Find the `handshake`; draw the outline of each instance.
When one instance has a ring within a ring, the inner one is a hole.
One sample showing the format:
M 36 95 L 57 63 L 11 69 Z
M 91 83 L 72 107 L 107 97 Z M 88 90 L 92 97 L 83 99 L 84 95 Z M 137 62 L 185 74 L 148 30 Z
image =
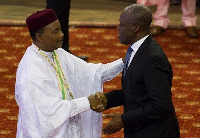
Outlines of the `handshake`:
M 104 114 L 103 117 L 106 118 L 112 118 L 110 122 L 102 129 L 103 133 L 104 134 L 111 135 L 109 134 L 115 133 L 121 130 L 124 126 L 124 124 L 121 117 L 121 113 L 113 113 L 111 114 Z M 107 99 L 104 94 L 100 92 L 96 92 L 95 95 L 93 94 L 88 97 L 89 102 L 90 104 L 90 108 L 94 111 L 98 112 L 102 112 L 106 109 L 107 105 Z
M 106 108 L 107 104 L 107 100 L 104 94 L 100 92 L 96 92 L 95 95 L 93 94 L 88 97 L 89 102 L 90 104 L 90 108 L 94 111 L 99 112 L 103 112 Z

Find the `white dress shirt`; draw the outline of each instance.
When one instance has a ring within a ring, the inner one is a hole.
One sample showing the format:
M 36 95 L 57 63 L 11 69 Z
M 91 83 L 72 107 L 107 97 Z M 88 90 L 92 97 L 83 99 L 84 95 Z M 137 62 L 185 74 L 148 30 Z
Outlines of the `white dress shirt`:
M 141 45 L 149 35 L 148 35 L 144 37 L 133 44 L 132 43 L 131 47 L 133 50 L 129 61 L 128 66 L 128 68 L 135 54 Z

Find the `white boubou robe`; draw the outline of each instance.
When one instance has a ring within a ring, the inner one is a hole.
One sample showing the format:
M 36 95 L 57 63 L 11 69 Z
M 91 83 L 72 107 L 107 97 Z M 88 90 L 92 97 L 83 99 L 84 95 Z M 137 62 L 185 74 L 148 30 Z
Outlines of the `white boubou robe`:
M 107 64 L 98 64 L 88 63 L 67 52 L 60 48 L 56 50 L 64 74 L 70 89 L 74 96 L 74 99 L 62 100 L 63 96 L 59 86 L 55 70 L 49 62 L 41 55 L 33 44 L 26 49 L 26 52 L 21 60 L 17 70 L 15 90 L 15 96 L 19 109 L 17 129 L 17 138 L 25 138 L 29 137 L 34 138 L 51 138 L 49 137 L 58 138 L 101 138 L 102 118 L 102 114 L 92 111 L 87 97 L 92 94 L 96 93 L 98 91 L 103 92 L 103 82 L 111 80 L 122 71 L 124 65 L 121 59 L 115 61 Z M 53 63 L 52 52 L 44 52 L 47 56 Z

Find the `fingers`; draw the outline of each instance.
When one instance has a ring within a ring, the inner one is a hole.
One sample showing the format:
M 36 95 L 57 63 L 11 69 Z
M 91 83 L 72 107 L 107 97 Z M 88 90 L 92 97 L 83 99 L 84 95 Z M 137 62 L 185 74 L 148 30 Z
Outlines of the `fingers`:
M 91 109 L 97 112 L 103 112 L 106 108 L 107 104 L 107 100 L 104 94 L 100 92 L 96 92 L 98 93 L 95 93 L 95 95 L 93 94 L 88 97 L 88 101 L 89 99 Z
M 103 133 L 104 134 L 109 134 L 107 135 L 111 134 L 112 131 L 113 133 L 112 120 L 107 124 L 109 125 L 107 125 L 102 129 Z M 106 118 L 114 117 L 114 114 L 110 113 L 112 114 L 103 114 L 103 117 Z
M 93 106 L 91 106 L 92 109 L 97 110 L 104 108 L 102 103 L 101 105 Z
M 102 113 L 105 109 L 105 107 L 102 107 L 101 111 Z
M 99 113 L 104 111 L 106 109 L 103 107 L 101 108 L 93 109 L 93 111 L 99 112 Z
M 105 134 L 109 135 L 115 133 L 119 131 L 117 128 L 111 128 L 110 126 L 110 128 L 104 131 L 103 130 L 103 134 Z
M 103 134 L 107 134 L 109 132 L 110 126 L 109 124 L 102 129 L 103 133 Z
M 120 129 L 119 130 L 118 126 L 114 126 L 109 124 L 107 126 L 102 129 L 103 133 L 103 134 L 107 134 L 110 135 L 110 134 L 118 132 Z
M 104 103 L 107 103 L 107 99 L 104 93 L 100 92 L 96 92 L 96 94 L 94 94 L 100 96 Z
M 91 107 L 90 105 L 90 107 L 93 111 L 100 112 L 104 111 L 105 109 L 103 104 L 101 103 L 97 103 L 100 105 L 94 104 L 93 103 Z
M 95 109 L 98 108 L 102 108 L 103 106 L 102 102 L 100 101 L 102 100 L 97 100 L 95 96 L 95 94 L 94 96 L 93 94 L 89 96 L 88 99 L 90 104 L 90 108 L 91 107 Z
M 102 118 L 108 118 L 116 116 L 112 113 L 110 114 L 105 114 L 101 115 L 104 117 Z
M 110 114 L 103 114 L 103 117 L 108 118 L 108 117 L 112 117 L 111 121 L 109 122 L 107 126 L 102 129 L 104 135 L 105 134 L 109 134 L 107 135 L 118 132 L 120 130 L 124 127 L 124 125 L 122 121 L 121 114 L 119 113 L 112 113 Z
M 95 95 L 96 98 L 101 100 L 101 101 L 104 106 L 104 110 L 101 111 L 104 111 L 106 109 L 107 105 L 107 99 L 104 93 L 100 92 L 96 92 Z
M 96 97 L 98 101 L 99 99 L 100 101 L 101 97 L 99 93 L 101 92 L 97 92 L 96 94 L 95 92 L 95 97 Z
M 94 109 L 90 108 L 94 111 L 100 113 L 104 111 L 104 109 L 98 109 L 100 108 Z

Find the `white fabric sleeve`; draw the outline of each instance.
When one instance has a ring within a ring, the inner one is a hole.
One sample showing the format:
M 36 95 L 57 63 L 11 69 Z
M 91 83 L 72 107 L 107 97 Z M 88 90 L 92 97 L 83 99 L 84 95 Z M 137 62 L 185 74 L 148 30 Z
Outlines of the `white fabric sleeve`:
M 80 113 L 86 111 L 90 109 L 90 105 L 89 101 L 87 97 L 84 97 L 80 98 L 72 100 L 72 104 L 74 101 L 76 105 L 78 111 L 76 112 Z M 70 116 L 74 116 L 73 113 L 70 113 Z
M 101 67 L 97 70 L 96 74 L 97 72 L 97 75 L 101 75 L 99 76 L 101 77 L 103 82 L 105 82 L 111 80 L 123 70 L 124 64 L 122 60 L 122 59 L 123 58 L 119 59 L 110 63 L 104 64 L 101 65 L 103 66 L 99 66 Z
M 66 66 L 67 70 L 65 71 L 69 70 L 70 67 L 72 72 L 77 75 L 77 74 L 81 74 L 81 78 L 83 78 L 89 76 L 90 78 L 93 77 L 97 77 L 104 82 L 111 80 L 123 70 L 124 66 L 124 64 L 122 58 L 119 59 L 109 63 L 105 64 L 100 63 L 96 64 L 92 63 L 88 63 L 75 56 L 72 55 L 66 52 L 61 52 L 64 50 L 60 49 L 56 52 L 59 52 L 61 56 L 59 57 L 63 59 L 60 61 L 64 61 L 68 64 Z
M 27 129 L 27 131 L 34 131 L 34 129 L 40 130 L 43 136 L 44 135 L 49 134 L 55 130 L 59 129 L 63 124 L 64 123 L 69 120 L 69 118 L 74 116 L 82 112 L 86 111 L 90 109 L 90 105 L 88 99 L 85 97 L 80 98 L 71 100 L 72 101 L 62 100 L 62 92 L 55 86 L 55 82 L 40 79 L 39 81 L 38 79 L 34 81 L 27 80 L 22 84 L 16 84 L 16 100 L 20 108 L 20 117 L 23 121 L 23 125 L 24 129 Z M 36 124 L 34 123 L 39 124 L 34 126 L 30 125 L 31 124 Z M 37 126 L 37 128 L 34 127 Z

